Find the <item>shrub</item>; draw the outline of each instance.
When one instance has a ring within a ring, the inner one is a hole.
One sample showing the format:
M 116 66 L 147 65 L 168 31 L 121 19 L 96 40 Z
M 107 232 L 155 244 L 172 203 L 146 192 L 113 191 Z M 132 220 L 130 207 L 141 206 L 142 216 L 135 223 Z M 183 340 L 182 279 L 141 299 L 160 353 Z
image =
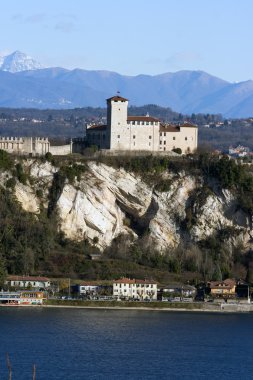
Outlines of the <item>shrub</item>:
M 16 185 L 16 181 L 15 178 L 11 177 L 13 178 L 10 178 L 7 180 L 5 186 L 6 184 L 6 188 L 13 189 L 14 189 L 15 185 Z
M 171 150 L 176 153 L 181 155 L 182 153 L 182 152 L 181 148 L 175 148 Z

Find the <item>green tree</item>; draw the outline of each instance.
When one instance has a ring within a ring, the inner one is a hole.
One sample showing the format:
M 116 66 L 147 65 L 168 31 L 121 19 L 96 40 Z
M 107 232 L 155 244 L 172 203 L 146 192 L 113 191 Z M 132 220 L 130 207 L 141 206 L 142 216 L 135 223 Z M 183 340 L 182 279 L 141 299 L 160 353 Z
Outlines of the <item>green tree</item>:
M 0 255 L 0 287 L 3 287 L 7 276 L 7 273 L 5 265 L 5 260 Z

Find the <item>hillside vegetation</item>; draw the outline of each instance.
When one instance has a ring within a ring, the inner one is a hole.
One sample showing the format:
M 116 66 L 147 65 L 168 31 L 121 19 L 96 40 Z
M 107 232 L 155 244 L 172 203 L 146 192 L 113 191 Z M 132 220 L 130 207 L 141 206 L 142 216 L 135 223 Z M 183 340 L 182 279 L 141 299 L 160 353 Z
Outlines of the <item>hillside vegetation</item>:
M 175 212 L 175 222 L 180 233 L 180 241 L 177 246 L 160 249 L 158 245 L 150 239 L 150 225 L 157 206 L 151 210 L 146 219 L 140 219 L 125 208 L 124 228 L 132 233 L 119 233 L 104 250 L 101 261 L 93 262 L 89 260 L 89 255 L 98 251 L 99 239 L 83 236 L 83 240 L 74 240 L 67 237 L 61 228 L 60 213 L 58 202 L 65 185 L 73 186 L 78 189 L 90 177 L 89 160 L 82 158 L 67 158 L 63 160 L 48 158 L 56 169 L 50 186 L 44 185 L 38 188 L 38 181 L 30 174 L 27 160 L 11 156 L 0 150 L 0 176 L 1 180 L 0 197 L 0 277 L 6 273 L 13 274 L 41 274 L 51 276 L 65 276 L 95 279 L 111 279 L 124 275 L 143 278 L 148 276 L 164 282 L 173 279 L 185 279 L 193 281 L 203 279 L 218 279 L 229 276 L 234 276 L 251 279 L 253 263 L 253 253 L 250 242 L 245 243 L 241 238 L 243 227 L 235 221 L 230 225 L 225 225 L 204 238 L 197 240 L 192 237 L 201 216 L 200 212 L 208 200 L 227 190 L 233 197 L 234 213 L 240 212 L 249 223 L 247 228 L 252 229 L 251 223 L 253 211 L 253 180 L 251 167 L 241 165 L 225 157 L 220 159 L 207 154 L 185 158 L 131 157 L 99 157 L 96 164 L 123 170 L 141 177 L 145 184 L 153 188 L 153 193 L 164 199 L 171 191 L 176 178 L 181 178 L 183 172 L 196 179 L 198 186 L 190 193 L 181 218 Z M 40 212 L 36 214 L 25 211 L 17 200 L 15 190 L 17 185 L 33 188 L 40 203 Z M 46 162 L 45 158 L 35 160 L 38 165 Z

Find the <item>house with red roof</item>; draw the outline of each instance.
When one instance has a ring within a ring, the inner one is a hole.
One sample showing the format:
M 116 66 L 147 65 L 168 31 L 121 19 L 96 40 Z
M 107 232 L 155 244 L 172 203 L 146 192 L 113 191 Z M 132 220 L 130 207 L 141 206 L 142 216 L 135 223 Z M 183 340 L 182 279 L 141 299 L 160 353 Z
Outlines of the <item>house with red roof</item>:
M 120 298 L 128 299 L 149 300 L 157 300 L 157 283 L 152 280 L 145 280 L 125 278 L 121 278 L 113 281 L 113 296 Z

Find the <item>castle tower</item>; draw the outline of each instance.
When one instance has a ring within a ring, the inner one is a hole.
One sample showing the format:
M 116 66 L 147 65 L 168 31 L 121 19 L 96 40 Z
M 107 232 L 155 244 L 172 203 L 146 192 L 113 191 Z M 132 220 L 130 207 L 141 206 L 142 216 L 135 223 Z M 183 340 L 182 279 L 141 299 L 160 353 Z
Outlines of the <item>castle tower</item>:
M 127 117 L 128 99 L 124 98 L 120 96 L 115 96 L 107 99 L 107 123 L 108 137 L 107 135 L 108 141 L 109 149 L 116 150 L 130 150 L 130 129 L 127 123 Z

